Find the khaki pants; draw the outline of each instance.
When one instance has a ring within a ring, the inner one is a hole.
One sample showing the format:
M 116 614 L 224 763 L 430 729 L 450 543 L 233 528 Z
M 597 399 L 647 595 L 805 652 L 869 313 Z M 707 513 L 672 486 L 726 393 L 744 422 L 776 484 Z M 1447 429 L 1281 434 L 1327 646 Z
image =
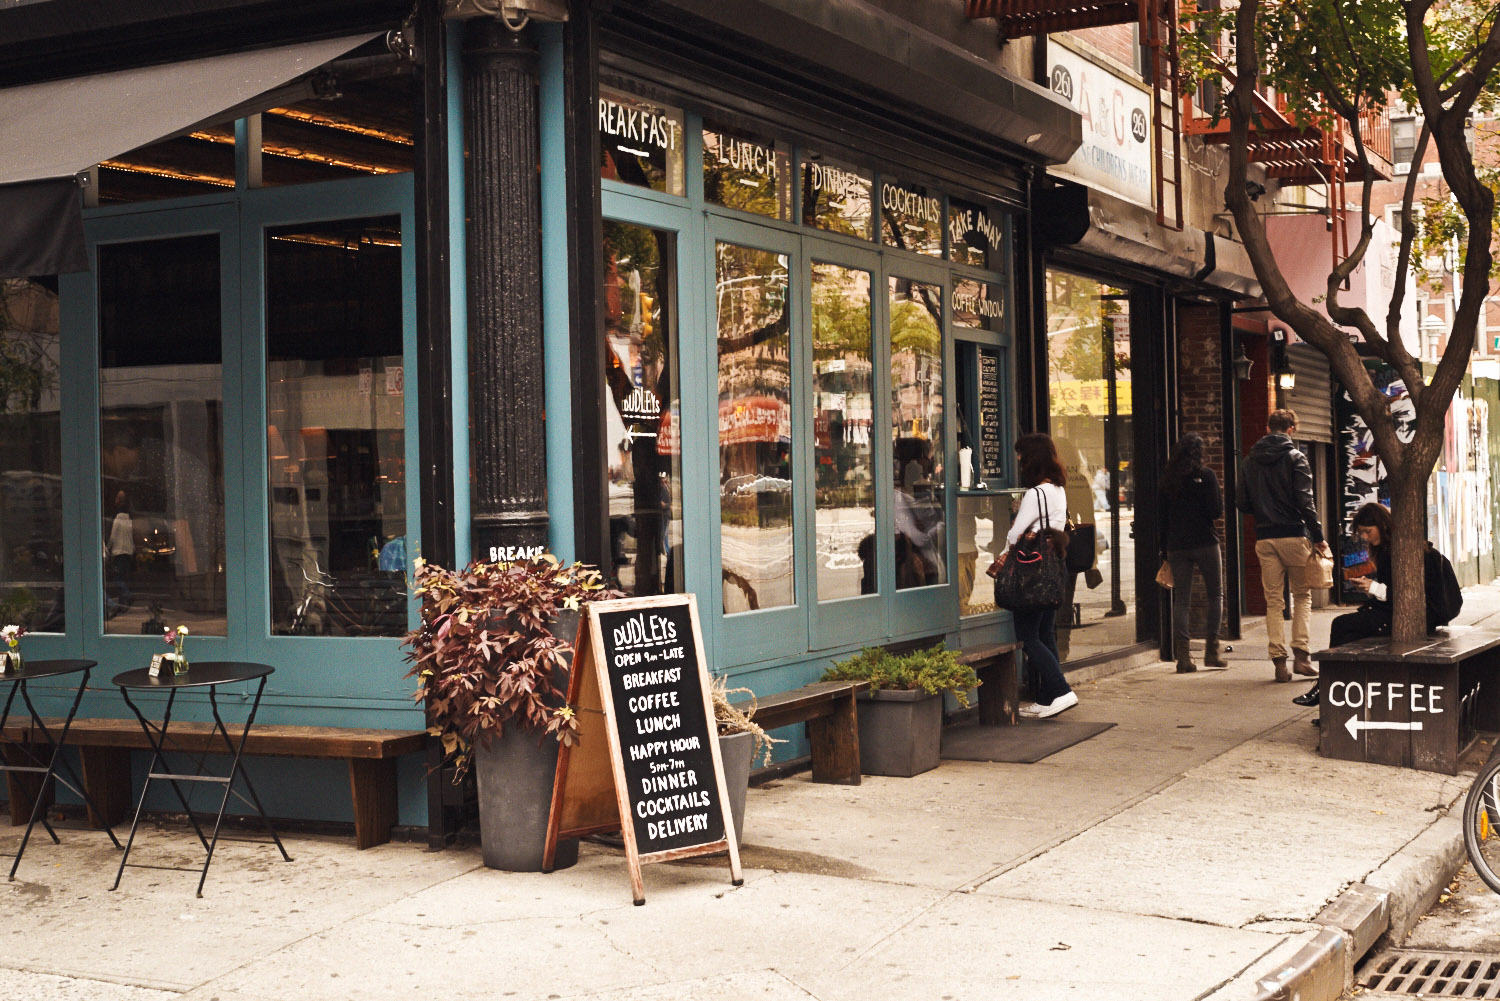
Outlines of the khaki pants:
M 1298 651 L 1309 651 L 1311 591 L 1306 578 L 1306 568 L 1314 546 L 1305 536 L 1257 540 L 1254 550 L 1260 565 L 1265 600 L 1268 655 L 1273 659 L 1288 656 L 1282 617 L 1285 603 L 1282 592 L 1284 583 L 1289 585 L 1292 598 L 1292 627 L 1291 648 Z

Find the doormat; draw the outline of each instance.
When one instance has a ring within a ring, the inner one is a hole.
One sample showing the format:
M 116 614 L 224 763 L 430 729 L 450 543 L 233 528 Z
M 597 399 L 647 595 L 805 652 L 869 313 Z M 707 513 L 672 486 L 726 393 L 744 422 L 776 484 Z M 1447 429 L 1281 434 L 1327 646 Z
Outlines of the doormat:
M 1114 726 L 1113 722 L 1093 722 L 1023 719 L 1015 726 L 983 726 L 972 724 L 946 728 L 942 734 L 941 757 L 945 759 L 1019 763 L 1035 763 L 1063 749 L 1091 738 Z

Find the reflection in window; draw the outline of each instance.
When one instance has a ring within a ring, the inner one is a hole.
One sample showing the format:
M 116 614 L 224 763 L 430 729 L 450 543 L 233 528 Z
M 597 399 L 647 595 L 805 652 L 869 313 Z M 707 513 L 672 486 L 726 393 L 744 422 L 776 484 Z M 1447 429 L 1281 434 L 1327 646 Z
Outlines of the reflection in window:
M 814 441 L 816 500 L 817 593 L 820 600 L 850 597 L 877 591 L 873 468 L 871 442 L 873 377 L 872 354 L 871 283 L 869 272 L 814 262 L 811 287 L 814 379 Z
M 225 635 L 224 467 L 223 463 L 220 260 L 218 234 L 98 247 L 100 374 L 101 547 L 105 557 L 103 602 L 106 633 L 140 635 L 169 625 L 186 624 L 196 634 Z
M 867 170 L 839 165 L 808 152 L 802 164 L 802 212 L 801 221 L 806 225 L 863 239 L 871 239 L 873 175 Z
M 1131 379 L 1130 305 L 1128 292 L 1079 275 L 1047 270 L 1049 410 L 1052 433 L 1067 475 L 1068 510 L 1077 523 L 1096 525 L 1096 564 L 1067 600 L 1073 615 L 1059 618 L 1059 649 L 1065 659 L 1080 659 L 1135 642 L 1134 587 L 1135 582 L 1133 429 Z M 1090 628 L 1079 632 L 1064 628 L 1069 620 Z
M 793 571 L 794 546 L 791 453 L 791 383 L 787 256 L 718 242 L 716 246 L 716 312 L 717 316 L 721 540 L 724 611 L 728 613 L 790 605 L 795 602 Z
M 760 140 L 739 132 L 711 125 L 702 131 L 702 149 L 704 198 L 711 203 L 784 220 L 789 219 L 791 200 L 788 154 L 777 149 L 774 142 Z
M 1005 548 L 1005 541 L 1011 522 L 1009 496 L 1002 494 L 960 495 L 957 501 L 957 574 L 959 612 L 962 617 L 996 611 L 992 580 L 979 570 L 988 567 Z
M 406 628 L 405 572 L 409 561 L 405 499 L 404 389 L 399 218 L 391 217 L 284 227 L 266 232 L 266 341 L 267 429 L 272 632 L 278 635 L 399 636 Z
M 64 631 L 61 457 L 58 382 L 59 366 L 58 292 L 55 278 L 0 279 L 0 431 L 0 624 L 19 624 L 34 632 Z
M 623 93 L 601 90 L 599 101 L 599 135 L 601 155 L 600 175 L 602 179 L 620 182 L 676 195 L 684 194 L 684 116 L 681 110 L 651 103 Z
M 949 260 L 994 271 L 1005 271 L 1003 256 L 1005 245 L 1005 222 L 998 223 L 984 205 L 950 197 L 948 205 L 948 220 Z
M 675 236 L 668 232 L 608 221 L 604 223 L 604 298 L 606 306 L 606 374 L 607 478 L 611 562 L 620 587 L 630 595 L 651 595 L 684 591 L 681 470 L 680 397 L 677 374 L 674 272 Z
M 945 584 L 947 580 L 945 526 L 942 331 L 941 316 L 942 287 L 892 277 L 889 281 L 894 478 L 895 564 L 898 589 Z
M 882 241 L 886 246 L 939 257 L 943 254 L 943 200 L 940 194 L 924 186 L 882 181 L 881 186 L 881 221 Z

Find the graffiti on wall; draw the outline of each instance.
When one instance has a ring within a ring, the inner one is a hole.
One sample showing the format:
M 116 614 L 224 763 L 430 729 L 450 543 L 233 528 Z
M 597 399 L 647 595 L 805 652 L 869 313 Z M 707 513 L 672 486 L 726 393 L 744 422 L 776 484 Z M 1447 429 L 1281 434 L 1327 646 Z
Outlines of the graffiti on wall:
M 1446 417 L 1443 447 L 1438 463 L 1428 484 L 1428 538 L 1457 565 L 1467 564 L 1492 552 L 1494 525 L 1490 494 L 1490 459 L 1488 445 L 1489 403 L 1461 387 L 1451 403 Z
M 1355 409 L 1347 391 L 1340 389 L 1337 400 L 1340 437 L 1344 462 L 1344 479 L 1342 493 L 1342 532 L 1348 536 L 1353 515 L 1362 505 L 1372 502 L 1389 503 L 1389 490 L 1386 486 L 1387 473 L 1376 452 L 1373 433 Z M 1390 400 L 1389 408 L 1395 422 L 1398 438 L 1404 442 L 1410 441 L 1415 431 L 1415 409 L 1403 383 L 1393 368 L 1381 365 L 1369 369 L 1372 382 Z

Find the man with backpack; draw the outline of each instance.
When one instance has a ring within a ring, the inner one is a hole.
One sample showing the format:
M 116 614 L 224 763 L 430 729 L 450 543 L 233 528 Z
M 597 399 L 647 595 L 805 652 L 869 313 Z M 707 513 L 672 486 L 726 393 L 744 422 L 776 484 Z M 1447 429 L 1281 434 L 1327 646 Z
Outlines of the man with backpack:
M 1267 644 L 1277 683 L 1290 681 L 1293 674 L 1317 676 L 1309 655 L 1311 588 L 1307 580 L 1307 565 L 1315 550 L 1328 554 L 1313 497 L 1313 479 L 1310 464 L 1291 437 L 1297 423 L 1295 412 L 1279 408 L 1267 415 L 1268 434 L 1257 440 L 1241 467 L 1236 494 L 1236 507 L 1253 516 L 1256 536 L 1255 553 L 1259 562 L 1266 607 Z M 1289 670 L 1282 615 L 1285 604 L 1283 584 L 1289 585 L 1292 596 L 1292 643 L 1294 666 Z

